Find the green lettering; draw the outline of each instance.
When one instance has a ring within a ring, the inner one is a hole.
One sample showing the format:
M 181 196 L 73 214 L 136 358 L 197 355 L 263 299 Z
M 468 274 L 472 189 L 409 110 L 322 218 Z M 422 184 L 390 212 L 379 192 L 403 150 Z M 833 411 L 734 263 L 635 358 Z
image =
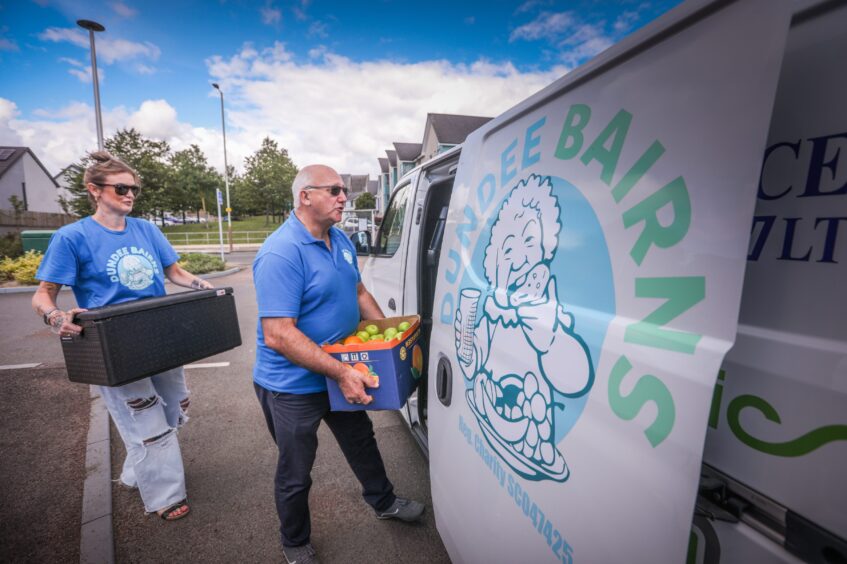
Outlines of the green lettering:
M 818 428 L 792 440 L 779 443 L 766 441 L 755 438 L 744 430 L 741 425 L 740 416 L 741 411 L 748 407 L 759 411 L 764 418 L 776 424 L 781 424 L 781 419 L 775 408 L 763 399 L 752 395 L 741 395 L 731 401 L 727 410 L 727 419 L 729 426 L 733 433 L 741 442 L 754 449 L 770 455 L 784 457 L 799 457 L 807 454 L 830 442 L 847 440 L 847 425 L 831 425 Z
M 617 165 L 632 118 L 632 114 L 621 109 L 584 153 L 580 160 L 587 166 L 591 160 L 596 160 L 602 168 L 600 177 L 606 184 L 610 185 Z M 611 137 L 611 147 L 607 149 L 606 145 Z
M 661 248 L 667 248 L 671 247 L 683 239 L 690 227 L 691 215 L 691 204 L 684 179 L 678 177 L 650 196 L 627 211 L 622 215 L 625 228 L 629 228 L 638 223 L 644 222 L 645 226 L 630 253 L 636 264 L 640 265 L 652 243 Z M 670 203 L 674 213 L 672 222 L 666 227 L 659 222 L 657 212 Z
M 627 194 L 630 190 L 658 160 L 661 157 L 665 150 L 662 143 L 655 141 L 630 169 L 612 190 L 612 195 L 616 203 L 619 203 Z
M 647 374 L 639 378 L 631 393 L 627 396 L 620 395 L 620 387 L 624 377 L 632 367 L 625 355 L 621 357 L 613 368 L 609 378 L 608 397 L 611 409 L 619 417 L 625 420 L 631 420 L 636 417 L 646 403 L 651 401 L 655 403 L 657 408 L 656 420 L 643 432 L 654 448 L 666 439 L 671 433 L 675 419 L 675 407 L 672 395 L 664 384 L 657 377 Z
M 675 277 L 673 278 L 637 278 L 635 285 L 636 298 L 665 298 L 667 301 L 641 321 L 633 323 L 626 328 L 624 339 L 626 342 L 690 354 L 693 354 L 702 335 L 686 332 L 661 328 L 705 298 L 705 277 Z
M 714 390 L 708 425 L 712 428 L 717 429 L 719 423 L 720 409 L 722 398 L 723 388 L 722 384 L 725 378 L 725 371 L 720 369 L 718 377 L 719 382 L 717 384 Z
M 576 156 L 582 148 L 584 138 L 583 137 L 582 131 L 590 119 L 591 111 L 589 106 L 582 104 L 574 104 L 571 107 L 565 120 L 555 152 L 555 157 L 564 160 L 568 160 Z M 569 144 L 569 140 L 573 141 Z

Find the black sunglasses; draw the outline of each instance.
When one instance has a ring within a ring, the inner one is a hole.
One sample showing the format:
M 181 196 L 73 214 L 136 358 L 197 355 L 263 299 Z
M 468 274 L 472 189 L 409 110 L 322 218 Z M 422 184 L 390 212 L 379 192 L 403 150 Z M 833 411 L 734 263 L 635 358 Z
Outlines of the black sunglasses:
M 141 190 L 141 187 L 138 185 L 131 185 L 119 183 L 113 184 L 109 184 L 92 182 L 96 185 L 101 187 L 112 186 L 114 189 L 116 194 L 120 196 L 124 196 L 130 191 L 132 191 L 133 195 L 137 197 Z
M 342 191 L 346 197 L 349 192 L 347 187 L 335 185 L 329 186 L 307 186 L 302 189 L 306 190 L 319 189 L 327 190 L 332 197 L 337 197 Z

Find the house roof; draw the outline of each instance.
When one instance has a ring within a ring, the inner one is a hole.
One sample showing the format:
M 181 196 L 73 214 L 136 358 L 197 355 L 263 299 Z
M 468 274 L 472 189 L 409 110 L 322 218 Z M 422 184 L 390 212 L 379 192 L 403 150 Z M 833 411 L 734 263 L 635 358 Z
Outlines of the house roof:
M 487 117 L 447 114 L 428 113 L 425 131 L 427 131 L 431 125 L 439 144 L 458 144 L 463 143 L 469 134 L 492 119 L 491 117 Z
M 386 152 L 390 166 L 395 167 L 397 166 L 397 155 L 396 151 L 392 150 L 388 150 L 384 151 Z
M 378 190 L 378 181 L 376 180 L 369 179 L 367 185 L 367 191 L 375 196 Z
M 414 161 L 421 153 L 422 147 L 422 143 L 414 143 L 394 142 L 393 145 L 396 151 L 398 160 L 401 161 Z
M 27 147 L 20 147 L 0 146 L 0 179 L 23 155 L 28 153 L 44 172 L 47 177 L 51 180 L 57 189 L 59 185 L 51 174 L 47 170 L 41 162 L 31 150 Z
M 380 168 L 381 172 L 385 173 L 389 172 L 389 163 L 388 158 L 379 158 L 377 159 L 380 165 Z
M 369 175 L 352 175 L 351 178 L 350 188 L 351 192 L 359 193 L 365 191 L 366 189 L 369 178 Z

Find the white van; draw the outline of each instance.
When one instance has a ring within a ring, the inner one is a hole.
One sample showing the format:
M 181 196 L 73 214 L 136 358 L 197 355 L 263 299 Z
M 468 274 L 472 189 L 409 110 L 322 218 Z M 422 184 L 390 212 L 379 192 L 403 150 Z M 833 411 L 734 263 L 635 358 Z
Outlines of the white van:
M 454 562 L 847 562 L 847 273 L 847 2 L 738 1 L 688 2 L 471 134 L 465 143 L 412 171 L 397 183 L 373 248 L 362 241 L 363 280 L 388 315 L 422 315 L 426 375 L 404 414 L 429 459 L 437 528 Z

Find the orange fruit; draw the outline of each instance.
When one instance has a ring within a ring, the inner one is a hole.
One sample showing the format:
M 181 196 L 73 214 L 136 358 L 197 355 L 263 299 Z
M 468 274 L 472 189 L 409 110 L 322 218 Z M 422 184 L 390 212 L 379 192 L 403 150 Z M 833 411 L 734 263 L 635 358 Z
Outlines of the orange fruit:
M 363 342 L 359 337 L 355 335 L 352 335 L 347 337 L 343 340 L 343 344 L 346 345 L 356 344 L 360 344 Z
M 378 375 L 371 371 L 371 369 L 365 364 L 360 362 L 353 365 L 353 368 L 358 371 L 364 375 L 369 377 L 372 383 L 370 387 L 375 387 L 379 384 L 379 379 Z
M 420 372 L 422 371 L 423 367 L 423 358 L 422 351 L 419 345 L 415 345 L 412 352 L 412 366 Z

